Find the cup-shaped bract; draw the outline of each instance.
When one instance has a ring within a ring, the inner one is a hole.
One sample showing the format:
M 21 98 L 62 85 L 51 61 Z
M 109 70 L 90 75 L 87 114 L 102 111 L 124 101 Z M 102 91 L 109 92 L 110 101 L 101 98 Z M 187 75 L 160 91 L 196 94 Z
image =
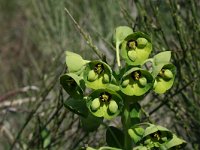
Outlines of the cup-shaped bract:
M 171 55 L 171 51 L 164 51 L 166 52 L 161 52 L 154 56 L 152 60 L 151 58 L 153 67 L 152 69 L 152 73 L 153 77 L 156 77 L 160 72 L 160 71 L 163 67 L 165 65 L 170 63 Z
M 167 142 L 165 141 L 169 141 L 172 137 L 172 133 L 166 128 L 158 125 L 150 124 L 149 123 L 149 127 L 146 128 L 144 132 L 144 134 L 142 139 L 144 140 L 144 144 L 148 145 L 148 144 L 153 142 L 161 144 Z
M 127 26 L 120 26 L 116 28 L 114 33 L 113 36 L 113 41 L 114 45 L 118 45 L 118 42 L 120 44 L 127 36 L 133 33 L 133 32 L 132 28 L 131 28 Z
M 183 147 L 185 147 L 187 143 L 185 142 L 187 141 L 183 141 L 185 140 L 178 138 L 174 133 L 173 136 L 171 140 L 166 143 L 163 147 L 166 149 L 170 150 L 179 149 L 183 149 Z
M 84 86 L 85 86 L 82 78 L 77 75 L 73 73 L 67 73 L 69 74 L 65 74 L 60 77 L 60 83 L 67 93 L 72 96 L 76 96 L 79 95 L 79 96 L 83 94 Z
M 135 32 L 124 38 L 126 39 L 122 42 L 121 49 L 121 55 L 122 57 L 126 62 L 129 65 L 137 66 L 143 64 L 143 63 L 149 56 L 152 50 L 152 45 L 151 40 L 149 36 L 141 32 Z
M 87 65 L 85 69 L 83 77 L 84 77 L 84 80 L 86 84 L 86 86 L 92 89 L 97 89 L 106 88 L 111 81 L 112 73 L 112 71 L 108 64 L 107 64 L 104 62 L 96 60 L 97 61 L 92 61 L 89 63 Z
M 99 117 L 103 117 L 107 119 L 111 119 L 117 116 L 120 112 L 122 110 L 123 102 L 120 96 L 116 93 L 115 92 L 108 89 L 98 89 L 93 92 L 88 96 L 87 105 L 90 111 L 94 116 Z
M 165 143 L 171 140 L 172 138 L 172 133 L 166 128 L 161 126 L 148 123 L 143 123 L 133 126 L 130 130 L 129 128 L 129 133 L 132 138 L 136 144 L 141 143 L 143 143 L 141 144 L 149 149 L 158 149 L 165 150 Z
M 160 94 L 164 93 L 171 88 L 174 82 L 176 71 L 176 67 L 172 64 L 166 64 L 165 66 L 164 64 L 162 68 L 156 77 L 155 80 L 153 88 L 156 93 Z
M 124 74 L 121 80 L 120 84 L 120 88 L 123 93 L 130 96 L 140 96 L 144 94 L 152 87 L 153 83 L 153 78 L 151 74 L 146 70 L 144 70 L 140 68 L 132 68 Z

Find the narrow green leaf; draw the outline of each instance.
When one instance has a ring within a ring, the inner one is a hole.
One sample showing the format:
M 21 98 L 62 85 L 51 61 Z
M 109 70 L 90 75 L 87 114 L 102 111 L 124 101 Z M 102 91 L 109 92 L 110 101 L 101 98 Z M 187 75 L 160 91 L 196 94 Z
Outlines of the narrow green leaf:
M 64 102 L 64 106 L 70 110 L 70 111 L 74 112 L 74 113 L 84 117 L 87 117 L 88 115 L 88 108 L 86 107 L 86 103 L 84 99 L 78 98 L 80 99 L 76 98 L 76 99 L 72 97 L 70 97 Z
M 101 118 L 93 116 L 90 112 L 87 117 L 80 117 L 81 125 L 84 130 L 88 132 L 96 131 L 95 130 L 99 127 L 103 120 L 103 118 Z
M 85 90 L 85 85 L 83 79 L 77 75 L 73 73 L 67 73 L 69 74 L 65 74 L 60 77 L 60 83 L 67 93 L 72 96 L 78 96 L 80 97 L 83 93 L 84 88 Z
M 51 136 L 50 135 L 46 137 L 43 142 L 43 148 L 47 148 L 50 144 L 51 142 Z
M 46 128 L 44 128 L 41 132 L 40 134 L 43 142 L 42 146 L 44 147 L 42 148 L 46 148 L 50 145 L 51 141 L 51 138 L 50 131 Z
M 123 148 L 124 146 L 124 136 L 123 132 L 119 129 L 115 127 L 111 126 L 107 128 L 106 135 L 106 141 L 108 145 L 109 146 L 119 148 Z

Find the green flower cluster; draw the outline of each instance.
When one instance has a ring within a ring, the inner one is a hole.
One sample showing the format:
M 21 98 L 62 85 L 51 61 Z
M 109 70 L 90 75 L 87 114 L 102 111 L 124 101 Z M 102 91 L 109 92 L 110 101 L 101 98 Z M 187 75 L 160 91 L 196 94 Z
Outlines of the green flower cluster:
M 128 132 L 131 137 L 136 145 L 139 145 L 132 150 L 171 150 L 171 149 L 176 150 L 182 149 L 186 144 L 187 143 L 183 140 L 179 138 L 174 134 L 172 133 L 167 129 L 161 126 L 148 123 L 141 123 L 143 124 L 138 124 L 129 129 Z
M 69 95 L 69 98 L 65 101 L 64 105 L 69 109 L 80 116 L 82 125 L 85 128 L 90 131 L 97 129 L 103 119 L 112 119 L 117 116 L 121 115 L 124 109 L 124 101 L 126 100 L 130 101 L 130 104 L 135 103 L 144 96 L 152 89 L 156 93 L 160 94 L 164 93 L 172 87 L 175 78 L 176 70 L 175 66 L 170 63 L 171 53 L 170 51 L 161 52 L 152 58 L 148 58 L 152 50 L 152 45 L 151 38 L 147 35 L 141 32 L 135 32 L 130 28 L 126 26 L 121 26 L 116 29 L 113 36 L 116 49 L 116 55 L 119 71 L 113 71 L 109 64 L 101 60 L 95 60 L 91 61 L 85 60 L 79 55 L 70 51 L 66 51 L 66 63 L 68 72 L 60 77 L 60 83 Z M 137 137 L 136 143 L 138 142 L 143 143 L 143 147 L 154 147 L 156 142 L 156 147 L 160 147 L 160 141 L 169 143 L 173 136 L 168 139 L 168 137 L 161 138 L 164 134 L 159 134 L 165 132 L 168 134 L 168 130 L 160 127 L 156 127 L 157 131 L 153 135 L 157 138 L 157 142 L 152 138 L 147 129 L 142 131 L 142 135 L 139 140 Z M 135 143 L 135 134 L 133 129 L 129 129 L 129 133 Z M 120 58 L 124 60 L 125 64 L 122 68 Z M 151 65 L 147 65 L 149 62 Z M 149 146 L 153 144 L 153 146 Z

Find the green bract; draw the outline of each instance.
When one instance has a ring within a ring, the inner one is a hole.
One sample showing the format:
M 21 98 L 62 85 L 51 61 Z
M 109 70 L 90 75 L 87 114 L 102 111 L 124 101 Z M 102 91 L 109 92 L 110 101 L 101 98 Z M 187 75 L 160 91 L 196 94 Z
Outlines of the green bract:
M 87 87 L 94 89 L 98 89 L 105 88 L 108 86 L 111 81 L 112 73 L 112 71 L 109 66 L 105 63 L 101 61 L 93 61 L 89 63 L 88 63 L 85 69 L 83 77 Z
M 75 53 L 68 51 L 66 51 L 66 64 L 68 68 L 68 70 L 70 73 L 74 73 L 78 75 L 83 71 L 84 67 L 89 61 L 85 60 L 79 55 Z
M 152 46 L 151 41 L 149 36 L 141 32 L 134 32 L 126 37 L 124 41 L 122 42 L 121 51 L 121 55 L 122 57 L 126 62 L 129 65 L 137 66 L 143 64 L 143 63 L 149 56 L 152 50 Z
M 171 52 L 169 51 L 164 51 L 166 52 L 161 52 L 154 56 L 152 60 L 151 58 L 152 64 L 153 62 L 152 66 L 153 64 L 153 69 L 152 73 L 153 77 L 155 77 L 159 74 L 160 70 L 164 67 L 163 66 L 170 63 L 171 56 Z
M 142 138 L 144 139 L 144 142 L 147 146 L 149 143 L 156 142 L 161 144 L 167 141 L 172 138 L 172 134 L 168 129 L 158 125 L 150 124 L 150 126 L 145 129 L 144 134 Z
M 162 68 L 156 77 L 155 80 L 154 84 L 153 88 L 154 86 L 154 91 L 157 93 L 161 94 L 166 92 L 167 90 L 171 88 L 174 82 L 176 71 L 176 69 L 174 65 L 172 64 L 166 64 L 165 66 L 164 64 Z
M 83 79 L 75 74 L 71 73 L 67 73 L 69 74 L 65 74 L 60 77 L 60 83 L 65 90 L 68 94 L 73 96 L 82 95 L 83 93 L 84 87 L 85 89 L 84 85 L 85 86 L 83 82 Z
M 136 145 L 139 141 L 141 141 L 142 138 L 144 133 L 144 129 L 138 126 L 134 127 L 132 127 L 132 128 L 128 130 L 128 132 L 130 136 Z
M 113 43 L 116 45 L 118 42 L 119 44 L 122 43 L 125 38 L 129 35 L 133 33 L 133 32 L 132 28 L 131 28 L 127 26 L 120 26 L 116 28 L 114 33 L 113 36 Z
M 130 96 L 136 95 L 134 96 L 140 96 L 144 94 L 152 87 L 153 83 L 153 78 L 151 74 L 147 71 L 139 68 L 132 68 L 124 74 L 121 80 L 120 88 L 123 93 Z
M 115 117 L 119 114 L 121 110 L 123 105 L 121 97 L 113 91 L 104 89 L 98 89 L 100 90 L 96 90 L 88 96 L 88 98 L 87 105 L 90 111 L 94 116 L 99 117 L 103 117 L 107 119 L 111 119 Z
M 156 149 L 167 150 L 173 147 L 174 148 L 179 146 L 178 150 L 180 147 L 185 146 L 186 142 L 185 141 L 178 138 L 173 134 L 166 128 L 161 126 L 148 123 L 140 123 L 142 124 L 137 124 L 132 127 L 128 130 L 128 132 L 130 136 L 133 140 L 136 145 L 138 145 L 138 143 L 143 143 L 142 146 L 139 146 L 134 149 L 141 149 L 139 148 L 146 149 L 144 148 L 151 149 Z
M 186 143 L 187 142 L 179 138 L 174 134 L 173 135 L 172 139 L 163 146 L 165 149 L 171 150 L 182 149 L 184 146 L 185 148 Z

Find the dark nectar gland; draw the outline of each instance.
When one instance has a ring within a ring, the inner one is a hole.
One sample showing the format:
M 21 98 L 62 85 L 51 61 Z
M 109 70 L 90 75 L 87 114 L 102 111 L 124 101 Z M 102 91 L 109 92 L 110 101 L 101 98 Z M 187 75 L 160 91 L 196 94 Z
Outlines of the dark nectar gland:
M 158 141 L 161 139 L 161 132 L 159 131 L 156 132 L 150 135 L 151 137 L 152 138 Z
M 99 63 L 95 65 L 94 69 L 95 73 L 99 74 L 99 76 L 102 72 L 103 74 L 104 68 L 103 64 Z
M 132 78 L 135 80 L 139 80 L 141 76 L 141 72 L 139 71 L 134 71 L 132 74 Z
M 132 40 L 128 41 L 127 45 L 129 49 L 135 49 L 137 46 L 137 42 L 135 40 Z
M 111 98 L 111 94 L 108 93 L 108 92 L 104 92 L 100 94 L 99 99 L 103 102 L 109 102 Z

